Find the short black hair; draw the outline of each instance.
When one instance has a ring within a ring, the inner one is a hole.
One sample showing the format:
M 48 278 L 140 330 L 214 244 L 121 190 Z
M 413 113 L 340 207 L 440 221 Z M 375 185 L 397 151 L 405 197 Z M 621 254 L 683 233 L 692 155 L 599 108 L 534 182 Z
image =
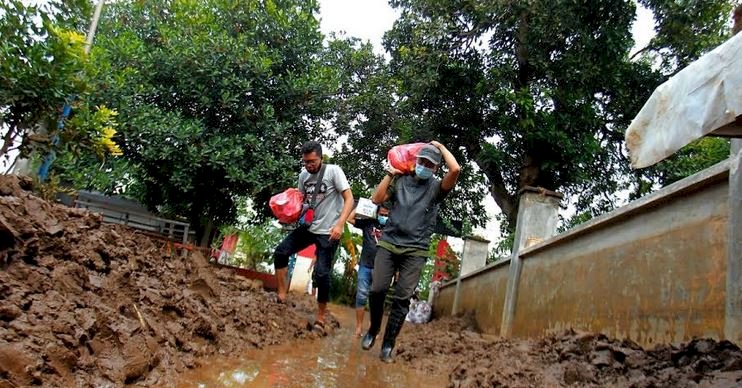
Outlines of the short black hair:
M 301 150 L 301 151 L 303 155 L 308 154 L 313 152 L 317 154 L 321 159 L 322 155 L 322 147 L 320 143 L 316 141 L 307 141 L 302 145 Z

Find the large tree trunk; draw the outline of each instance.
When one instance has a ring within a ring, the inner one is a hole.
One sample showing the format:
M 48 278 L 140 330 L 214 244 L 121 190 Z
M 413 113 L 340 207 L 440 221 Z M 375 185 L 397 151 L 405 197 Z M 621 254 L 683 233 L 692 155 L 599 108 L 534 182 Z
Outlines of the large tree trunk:
M 4 156 L 9 150 L 15 139 L 15 132 L 16 134 L 15 128 L 11 127 L 9 127 L 7 133 L 4 135 L 3 140 L 3 144 L 1 148 L 0 149 L 0 157 Z
M 504 181 L 501 171 L 497 165 L 488 160 L 478 156 L 475 161 L 479 167 L 485 174 L 489 182 L 489 191 L 498 206 L 506 217 L 508 225 L 507 226 L 509 231 L 514 231 L 517 219 L 518 205 L 517 199 L 514 193 L 509 193 Z
M 505 216 L 507 221 L 507 228 L 510 232 L 514 232 L 517 221 L 519 198 L 517 192 L 525 186 L 537 186 L 541 172 L 539 165 L 538 159 L 527 155 L 524 158 L 519 173 L 517 187 L 514 192 L 510 192 L 503 177 L 503 172 L 498 164 L 486 155 L 479 143 L 471 142 L 464 145 L 469 155 L 474 155 L 473 160 L 487 177 L 489 185 L 488 189 L 495 202 Z
M 535 158 L 528 155 L 524 157 L 517 181 L 519 185 L 514 193 L 509 192 L 504 180 L 501 168 L 479 152 L 471 154 L 476 156 L 475 161 L 489 179 L 489 190 L 495 201 L 507 218 L 507 227 L 510 232 L 514 232 L 517 222 L 519 199 L 517 192 L 523 187 L 532 185 L 537 182 L 540 171 Z M 518 70 L 514 82 L 515 90 L 521 90 L 528 87 L 531 77 L 531 67 L 529 62 L 528 39 L 529 32 L 528 17 L 528 11 L 524 10 L 520 16 L 520 22 L 516 35 L 516 43 L 515 54 L 518 64 Z
M 209 219 L 203 230 L 200 241 L 199 246 L 204 248 L 209 247 L 211 241 L 214 228 L 214 224 L 213 220 Z

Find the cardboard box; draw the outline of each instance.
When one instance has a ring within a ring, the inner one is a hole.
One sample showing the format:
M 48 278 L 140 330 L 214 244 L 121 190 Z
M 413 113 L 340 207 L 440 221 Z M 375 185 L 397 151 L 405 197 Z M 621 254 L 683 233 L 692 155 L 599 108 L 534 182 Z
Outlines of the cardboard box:
M 356 218 L 376 218 L 377 205 L 373 203 L 370 199 L 364 198 L 359 198 L 358 204 L 356 208 Z

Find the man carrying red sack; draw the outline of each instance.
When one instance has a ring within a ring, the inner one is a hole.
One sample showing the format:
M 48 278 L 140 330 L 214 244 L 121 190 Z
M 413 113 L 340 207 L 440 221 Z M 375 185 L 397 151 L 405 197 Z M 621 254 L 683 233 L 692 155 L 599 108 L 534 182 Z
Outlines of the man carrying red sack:
M 413 174 L 404 174 L 394 167 L 390 168 L 372 196 L 372 201 L 377 204 L 387 201 L 391 203 L 388 219 L 384 227 L 374 262 L 371 289 L 369 296 L 370 326 L 361 343 L 363 349 L 368 350 L 373 346 L 381 327 L 385 297 L 394 273 L 399 272 L 399 278 L 396 283 L 391 308 L 385 329 L 380 357 L 385 362 L 392 362 L 392 351 L 409 309 L 410 300 L 418 283 L 426 260 L 433 230 L 436 222 L 439 204 L 455 186 L 460 172 L 460 167 L 453 155 L 440 142 L 434 141 L 418 150 L 415 168 Z M 443 160 L 449 169 L 441 181 L 434 176 Z
M 347 218 L 352 210 L 354 202 L 350 186 L 343 171 L 338 165 L 322 164 L 322 147 L 317 141 L 308 141 L 301 146 L 303 168 L 299 175 L 298 188 L 304 195 L 307 209 L 299 221 L 300 226 L 291 232 L 276 248 L 273 256 L 278 288 L 278 298 L 281 303 L 285 302 L 287 294 L 288 261 L 290 256 L 313 244 L 316 246 L 316 261 L 313 278 L 313 282 L 317 288 L 318 309 L 315 326 L 324 327 L 326 306 L 329 299 L 330 277 L 333 259 Z

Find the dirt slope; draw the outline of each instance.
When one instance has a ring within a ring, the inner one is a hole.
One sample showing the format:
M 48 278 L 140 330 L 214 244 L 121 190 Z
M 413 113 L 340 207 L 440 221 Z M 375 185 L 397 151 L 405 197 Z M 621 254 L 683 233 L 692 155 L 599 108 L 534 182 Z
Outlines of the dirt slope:
M 36 385 L 53 386 L 108 386 L 134 382 L 145 385 L 162 385 L 174 380 L 173 376 L 187 368 L 198 366 L 198 360 L 216 354 L 236 354 L 250 347 L 262 347 L 294 339 L 318 338 L 307 324 L 314 307 L 310 300 L 296 300 L 295 306 L 276 305 L 257 283 L 234 276 L 228 269 L 216 270 L 198 253 L 186 258 L 164 254 L 161 243 L 123 227 L 104 225 L 96 215 L 44 201 L 28 192 L 29 182 L 13 176 L 1 176 L 0 181 L 0 387 Z

